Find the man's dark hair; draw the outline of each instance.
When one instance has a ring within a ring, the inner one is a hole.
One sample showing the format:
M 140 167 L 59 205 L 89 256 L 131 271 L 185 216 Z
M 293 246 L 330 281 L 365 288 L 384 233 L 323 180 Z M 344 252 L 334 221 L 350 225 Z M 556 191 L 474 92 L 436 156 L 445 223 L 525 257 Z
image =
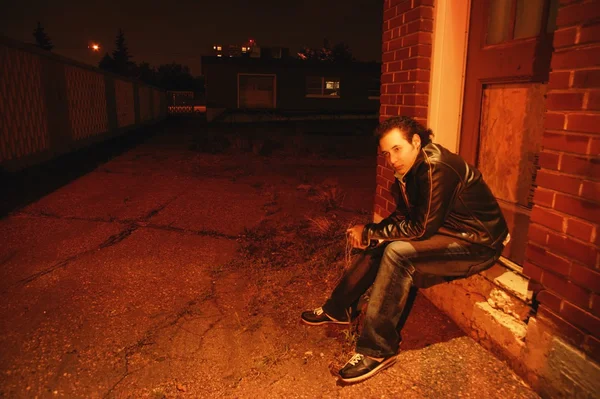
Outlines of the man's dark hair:
M 432 141 L 433 133 L 431 129 L 427 129 L 421 124 L 412 118 L 407 116 L 399 116 L 390 118 L 381 123 L 375 131 L 374 135 L 378 141 L 379 140 L 392 129 L 397 128 L 401 131 L 408 142 L 411 142 L 413 134 L 417 134 L 420 138 L 422 147 L 428 144 Z

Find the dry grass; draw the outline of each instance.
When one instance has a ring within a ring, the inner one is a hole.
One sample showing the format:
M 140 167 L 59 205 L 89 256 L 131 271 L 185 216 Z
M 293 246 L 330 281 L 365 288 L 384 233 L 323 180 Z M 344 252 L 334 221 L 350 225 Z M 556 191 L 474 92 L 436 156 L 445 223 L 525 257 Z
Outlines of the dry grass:
M 337 186 L 331 186 L 318 191 L 316 195 L 317 201 L 324 206 L 325 212 L 342 208 L 346 194 L 344 191 Z
M 334 224 L 333 220 L 329 217 L 325 216 L 318 216 L 313 218 L 308 217 L 307 219 L 311 222 L 309 229 L 314 235 L 324 236 L 331 232 L 332 228 Z

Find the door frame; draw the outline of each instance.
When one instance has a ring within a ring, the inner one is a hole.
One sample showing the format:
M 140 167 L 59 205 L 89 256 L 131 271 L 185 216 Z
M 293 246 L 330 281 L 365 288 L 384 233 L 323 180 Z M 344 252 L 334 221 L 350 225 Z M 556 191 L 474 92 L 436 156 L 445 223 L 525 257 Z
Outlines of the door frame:
M 471 0 L 464 0 L 456 3 L 456 0 L 437 0 L 435 7 L 432 52 L 431 81 L 429 95 L 427 121 L 435 136 L 435 142 L 458 154 L 461 131 L 465 78 L 466 78 L 467 47 L 470 20 Z

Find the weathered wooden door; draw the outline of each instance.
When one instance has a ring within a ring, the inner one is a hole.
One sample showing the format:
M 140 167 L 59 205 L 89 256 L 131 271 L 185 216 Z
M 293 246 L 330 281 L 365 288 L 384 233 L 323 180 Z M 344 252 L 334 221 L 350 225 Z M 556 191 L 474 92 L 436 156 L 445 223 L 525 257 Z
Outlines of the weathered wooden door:
M 524 256 L 537 158 L 541 141 L 546 87 L 548 79 L 557 0 L 472 0 L 468 44 L 465 89 L 459 153 L 470 163 L 478 166 L 497 198 L 509 225 L 512 239 L 503 256 L 522 266 Z

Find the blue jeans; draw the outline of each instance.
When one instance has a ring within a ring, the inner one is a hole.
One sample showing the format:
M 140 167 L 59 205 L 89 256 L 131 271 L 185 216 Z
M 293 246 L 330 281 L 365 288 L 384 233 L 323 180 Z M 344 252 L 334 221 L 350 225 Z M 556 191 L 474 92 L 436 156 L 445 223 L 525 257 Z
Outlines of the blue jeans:
M 485 246 L 474 244 L 452 237 L 437 234 L 423 241 L 393 241 L 361 252 L 333 291 L 323 308 L 328 315 L 340 320 L 346 320 L 349 314 L 356 312 L 358 301 L 371 285 L 373 286 L 369 301 L 361 335 L 357 343 L 356 352 L 373 357 L 387 357 L 397 354 L 400 339 L 400 330 L 410 310 L 410 306 L 406 307 L 411 292 L 416 295 L 416 288 L 424 288 L 444 282 L 466 277 L 491 267 L 501 254 L 502 248 L 493 249 Z

